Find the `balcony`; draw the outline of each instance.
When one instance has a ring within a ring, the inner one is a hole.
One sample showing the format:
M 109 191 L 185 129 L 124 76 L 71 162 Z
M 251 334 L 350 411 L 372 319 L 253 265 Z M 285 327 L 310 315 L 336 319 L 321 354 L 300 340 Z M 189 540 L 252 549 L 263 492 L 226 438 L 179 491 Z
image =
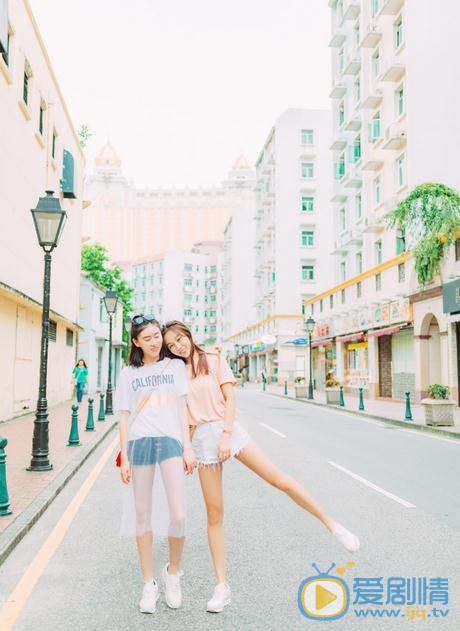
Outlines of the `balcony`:
M 375 48 L 379 43 L 382 37 L 382 33 L 380 29 L 373 23 L 368 23 L 367 30 L 362 39 L 359 45 L 360 48 Z
M 384 164 L 383 160 L 369 159 L 363 163 L 362 170 L 365 171 L 378 171 L 382 169 Z
M 344 187 L 349 188 L 360 188 L 362 185 L 362 173 L 360 167 L 356 166 L 349 171 L 344 179 Z
M 329 95 L 330 98 L 341 98 L 345 95 L 346 91 L 346 87 L 341 75 L 342 74 L 337 74 L 334 79 L 331 91 Z
M 347 193 L 344 191 L 337 189 L 332 197 L 331 197 L 330 201 L 333 203 L 342 203 L 346 201 L 347 199 Z
M 361 230 L 353 229 L 349 229 L 342 235 L 341 239 L 344 246 L 358 245 L 362 245 L 363 241 L 363 235 Z
M 380 81 L 389 82 L 397 82 L 401 80 L 405 73 L 405 66 L 395 60 L 391 61 L 382 72 L 379 78 Z
M 343 13 L 343 21 L 348 20 L 353 20 L 357 18 L 360 12 L 360 2 L 357 0 L 345 0 L 344 4 Z
M 369 91 L 369 92 L 362 101 L 360 105 L 361 109 L 375 109 L 381 104 L 383 97 L 382 90 L 374 89 Z
M 329 43 L 329 47 L 334 48 L 340 48 L 343 44 L 345 42 L 346 36 L 343 31 L 339 29 L 335 33 Z
M 347 146 L 347 142 L 344 138 L 339 138 L 334 141 L 330 147 L 330 150 L 335 151 L 342 150 Z
M 378 15 L 393 15 L 393 16 L 397 15 L 404 3 L 404 0 L 383 0 L 383 4 L 381 9 Z
M 343 244 L 341 239 L 340 238 L 336 240 L 335 239 L 333 249 L 331 253 L 334 255 L 342 255 L 347 254 L 347 249 Z
M 344 75 L 350 75 L 354 76 L 358 74 L 361 68 L 361 59 L 358 53 L 350 56 L 346 58 L 345 66 L 343 72 Z
M 348 120 L 344 127 L 345 131 L 359 131 L 361 128 L 361 118 L 357 115 L 354 116 L 354 117 Z
M 387 128 L 385 132 L 384 140 L 382 148 L 388 150 L 397 150 L 401 149 L 405 147 L 407 142 L 406 133 L 405 129 L 398 123 L 394 123 Z
M 377 234 L 382 232 L 385 230 L 385 226 L 375 215 L 370 217 L 365 217 L 363 223 L 363 232 L 368 233 L 372 233 Z

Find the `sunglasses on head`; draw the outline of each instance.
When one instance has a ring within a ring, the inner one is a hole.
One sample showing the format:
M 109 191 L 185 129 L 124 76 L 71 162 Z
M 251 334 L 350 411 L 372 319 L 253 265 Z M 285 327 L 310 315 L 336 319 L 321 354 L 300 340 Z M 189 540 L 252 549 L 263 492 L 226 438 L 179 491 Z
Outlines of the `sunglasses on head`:
M 137 315 L 132 318 L 132 324 L 138 326 L 144 323 L 147 323 L 155 321 L 157 319 L 152 315 Z

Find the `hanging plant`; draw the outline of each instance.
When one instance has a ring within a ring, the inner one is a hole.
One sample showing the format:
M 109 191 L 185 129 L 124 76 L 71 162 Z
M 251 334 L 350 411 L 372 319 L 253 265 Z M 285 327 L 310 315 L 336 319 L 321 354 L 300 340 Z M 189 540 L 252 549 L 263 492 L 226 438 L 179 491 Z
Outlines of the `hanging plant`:
M 426 183 L 418 186 L 385 217 L 388 228 L 397 228 L 405 233 L 407 250 L 413 250 L 417 280 L 422 288 L 431 282 L 435 275 L 439 273 L 446 246 L 450 246 L 457 238 L 457 232 L 460 225 L 460 196 L 456 191 L 443 184 L 433 183 Z

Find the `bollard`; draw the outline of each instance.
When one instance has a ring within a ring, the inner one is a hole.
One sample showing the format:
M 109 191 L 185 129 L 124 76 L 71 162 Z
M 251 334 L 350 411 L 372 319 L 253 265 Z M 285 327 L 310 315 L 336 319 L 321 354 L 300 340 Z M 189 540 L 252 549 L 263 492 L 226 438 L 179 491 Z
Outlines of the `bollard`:
M 6 465 L 5 463 L 6 459 L 5 448 L 8 442 L 6 438 L 0 436 L 0 516 L 6 516 L 12 514 L 10 507 L 8 494 L 6 474 Z
M 343 391 L 343 385 L 340 385 L 339 388 L 339 406 L 344 407 L 345 405 Z
M 405 420 L 413 420 L 411 409 L 410 400 L 410 391 L 406 391 L 405 393 L 406 401 L 405 416 Z
M 359 390 L 359 405 L 358 409 L 361 411 L 364 411 L 365 407 L 364 409 L 363 391 L 363 387 L 360 387 Z
M 284 382 L 284 395 L 288 395 L 288 383 L 286 379 Z
M 79 440 L 78 421 L 78 405 L 74 404 L 72 406 L 71 429 L 70 428 L 69 440 L 67 444 L 69 446 L 77 446 L 81 445 Z
M 94 399 L 90 397 L 88 401 L 88 411 L 87 420 L 86 424 L 85 431 L 95 431 L 94 421 L 93 414 L 93 405 Z
M 264 393 L 266 390 L 266 382 L 264 379 L 262 383 L 263 385 L 262 389 Z
M 100 401 L 98 417 L 98 421 L 104 421 L 105 419 L 104 399 L 104 393 L 100 393 Z

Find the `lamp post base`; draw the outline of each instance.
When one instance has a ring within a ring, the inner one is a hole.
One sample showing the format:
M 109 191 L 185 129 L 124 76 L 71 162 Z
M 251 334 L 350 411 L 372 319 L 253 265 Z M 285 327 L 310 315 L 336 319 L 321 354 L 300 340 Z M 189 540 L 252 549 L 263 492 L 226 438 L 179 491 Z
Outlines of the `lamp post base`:
M 105 414 L 108 415 L 113 415 L 113 402 L 112 398 L 113 392 L 111 385 L 107 388 L 106 395 L 106 401 Z
M 25 469 L 28 471 L 39 471 L 37 472 L 49 471 L 53 469 L 53 465 L 47 461 L 32 460 L 30 465 Z

